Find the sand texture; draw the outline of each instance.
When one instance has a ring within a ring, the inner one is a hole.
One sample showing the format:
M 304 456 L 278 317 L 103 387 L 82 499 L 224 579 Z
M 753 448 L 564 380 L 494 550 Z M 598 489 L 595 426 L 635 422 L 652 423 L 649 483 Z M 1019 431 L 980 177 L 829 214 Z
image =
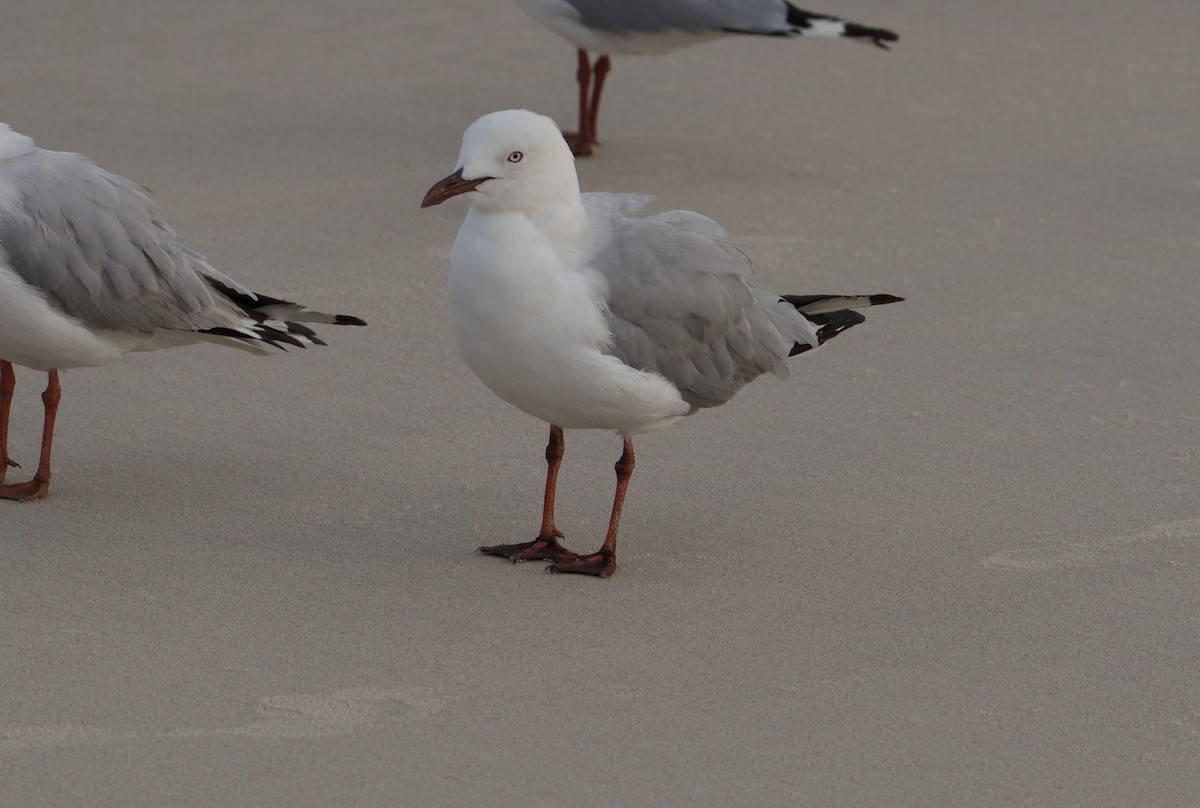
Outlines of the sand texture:
M 755 262 L 761 285 L 788 294 L 886 292 L 907 297 L 793 366 L 792 381 L 758 380 L 733 402 L 641 440 L 612 580 L 561 577 L 474 554 L 476 545 L 533 538 L 539 520 L 546 426 L 494 398 L 459 361 L 449 325 L 445 269 L 465 204 L 418 210 L 424 191 L 454 168 L 462 129 L 486 111 L 524 106 L 573 123 L 575 52 L 505 0 L 216 0 L 205 2 L 11 0 L 0 24 L 0 118 L 46 147 L 79 152 L 149 188 L 182 241 L 255 289 L 368 319 L 369 329 L 323 329 L 329 346 L 262 359 L 208 346 L 130 356 L 112 367 L 65 372 L 51 497 L 37 504 L 0 503 L 0 806 L 154 808 L 385 806 L 1195 806 L 1200 800 L 1200 4 L 1192 0 L 973 3 L 848 1 L 813 7 L 901 33 L 891 53 L 848 43 L 735 38 L 659 57 L 616 58 L 600 122 L 600 151 L 578 165 L 584 189 L 656 194 L 652 209 L 694 208 L 720 221 Z M 595 549 L 604 533 L 620 441 L 611 434 L 569 432 L 559 491 L 559 524 L 574 549 Z M 11 453 L 29 471 L 35 464 L 44 376 L 19 368 Z

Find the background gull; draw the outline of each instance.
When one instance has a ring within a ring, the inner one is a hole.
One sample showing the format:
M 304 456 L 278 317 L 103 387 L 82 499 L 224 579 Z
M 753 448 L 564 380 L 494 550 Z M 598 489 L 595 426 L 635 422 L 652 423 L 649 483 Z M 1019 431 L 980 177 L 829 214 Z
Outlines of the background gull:
M 466 193 L 471 206 L 451 253 L 449 285 L 454 328 L 463 360 L 495 394 L 552 425 L 546 455 L 548 466 L 541 531 L 531 542 L 481 547 L 482 552 L 518 560 L 547 559 L 552 571 L 607 576 L 614 572 L 616 535 L 627 486 L 634 467 L 632 435 L 660 429 L 702 409 L 726 403 L 748 382 L 767 372 L 786 378 L 788 357 L 808 351 L 865 319 L 851 309 L 899 301 L 892 295 L 779 297 L 752 284 L 750 260 L 728 242 L 727 234 L 715 221 L 688 210 L 645 215 L 646 197 L 580 192 L 571 154 L 552 119 L 523 110 L 510 110 L 483 116 L 466 130 L 456 170 L 431 188 L 421 204 L 424 208 Z M 599 551 L 581 557 L 561 546 L 554 516 L 556 480 L 564 448 L 563 428 L 612 429 L 623 435 L 623 452 L 616 465 L 617 485 L 607 535 Z
M 0 123 L 0 498 L 30 500 L 44 497 L 49 487 L 51 446 L 60 389 L 58 370 L 107 364 L 129 351 L 146 351 L 207 341 L 263 354 L 280 347 L 324 344 L 304 322 L 365 326 L 360 318 L 313 311 L 291 302 L 255 293 L 208 264 L 202 256 L 178 242 L 142 189 L 129 180 L 100 169 L 79 155 L 40 149 L 29 138 Z M 4 483 L 8 468 L 18 466 L 7 454 L 7 438 L 15 376 L 12 363 L 48 372 L 40 460 L 32 479 L 21 483 Z
M 804 11 L 783 0 L 516 0 L 521 9 L 577 47 L 577 79 L 579 86 L 579 129 L 565 134 L 576 156 L 590 155 L 596 142 L 598 112 L 605 78 L 611 68 L 610 53 L 655 55 L 730 35 L 841 37 L 874 44 L 886 50 L 886 43 L 898 41 L 898 35 L 889 30 L 861 25 L 823 14 Z M 601 53 L 593 67 L 588 51 Z

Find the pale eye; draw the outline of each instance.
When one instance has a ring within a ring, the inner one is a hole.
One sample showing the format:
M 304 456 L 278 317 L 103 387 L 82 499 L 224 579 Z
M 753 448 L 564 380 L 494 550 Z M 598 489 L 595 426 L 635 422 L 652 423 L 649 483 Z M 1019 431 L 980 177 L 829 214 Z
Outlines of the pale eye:
M 507 156 L 507 161 L 511 163 L 518 163 L 522 160 L 524 156 L 521 151 L 514 151 Z

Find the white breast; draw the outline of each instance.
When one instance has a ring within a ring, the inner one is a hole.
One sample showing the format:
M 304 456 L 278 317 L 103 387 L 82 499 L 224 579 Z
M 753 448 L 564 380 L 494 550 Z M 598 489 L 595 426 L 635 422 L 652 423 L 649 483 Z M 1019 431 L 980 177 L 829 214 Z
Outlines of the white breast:
M 579 268 L 579 256 L 564 255 L 523 216 L 516 214 L 481 213 L 472 209 L 455 242 L 450 265 L 449 291 L 455 335 L 464 361 L 493 392 L 529 414 L 565 428 L 605 428 L 633 434 L 664 426 L 689 412 L 675 387 L 659 375 L 635 370 L 603 351 L 610 337 L 602 306 L 605 282 L 596 273 Z

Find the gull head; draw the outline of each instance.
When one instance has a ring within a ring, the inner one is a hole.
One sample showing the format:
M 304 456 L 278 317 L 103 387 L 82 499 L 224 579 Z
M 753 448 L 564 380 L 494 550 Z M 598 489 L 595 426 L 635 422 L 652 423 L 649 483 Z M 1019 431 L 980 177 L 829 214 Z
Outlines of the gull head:
M 573 199 L 578 203 L 579 191 L 573 156 L 553 119 L 524 110 L 506 110 L 485 115 L 473 123 L 464 134 L 456 170 L 430 188 L 422 202 L 422 208 L 436 205 L 454 196 L 465 194 L 471 206 L 489 212 L 534 212 L 547 205 L 557 205 Z

